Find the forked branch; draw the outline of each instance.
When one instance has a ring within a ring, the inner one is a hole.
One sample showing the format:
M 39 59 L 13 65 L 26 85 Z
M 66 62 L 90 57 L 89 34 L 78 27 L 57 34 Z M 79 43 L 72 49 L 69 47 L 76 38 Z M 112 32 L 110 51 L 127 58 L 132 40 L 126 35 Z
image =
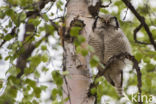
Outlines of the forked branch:
M 125 4 L 132 12 L 140 22 L 141 24 L 144 28 L 146 32 L 147 33 L 151 43 L 153 46 L 156 51 L 156 44 L 154 40 L 153 36 L 149 28 L 149 27 L 146 22 L 144 17 L 139 14 L 130 2 L 129 0 L 122 0 Z
M 134 40 L 136 43 L 143 44 L 147 45 L 151 43 L 142 42 L 138 40 L 137 39 L 137 35 L 138 31 L 142 28 L 142 24 L 141 24 L 137 27 L 136 28 L 134 31 Z

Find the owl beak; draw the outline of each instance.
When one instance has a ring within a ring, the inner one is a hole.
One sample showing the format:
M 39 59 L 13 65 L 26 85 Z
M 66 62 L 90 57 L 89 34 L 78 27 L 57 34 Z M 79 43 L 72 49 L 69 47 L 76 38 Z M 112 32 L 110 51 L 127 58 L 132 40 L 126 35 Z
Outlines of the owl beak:
M 105 21 L 106 24 L 108 24 L 108 21 Z
M 108 25 L 109 24 L 109 20 L 105 20 L 105 24 Z

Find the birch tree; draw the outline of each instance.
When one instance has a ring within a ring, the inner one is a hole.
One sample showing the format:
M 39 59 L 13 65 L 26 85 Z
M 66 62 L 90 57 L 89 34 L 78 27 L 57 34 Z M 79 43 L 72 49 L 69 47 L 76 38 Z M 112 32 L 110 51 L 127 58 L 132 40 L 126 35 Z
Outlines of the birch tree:
M 65 97 L 69 97 L 68 103 L 75 104 L 92 104 L 94 103 L 94 99 L 92 98 L 88 98 L 87 93 L 88 89 L 88 85 L 89 87 L 91 81 L 90 77 L 89 66 L 89 58 L 87 54 L 86 54 L 88 46 L 88 39 L 89 35 L 92 31 L 93 18 L 91 16 L 88 10 L 88 5 L 86 0 L 80 0 L 82 1 L 76 0 L 72 0 L 68 2 L 67 7 L 66 24 L 66 28 L 69 29 L 70 27 L 70 33 L 64 34 L 66 35 L 70 35 L 69 38 L 72 38 L 71 35 L 73 35 L 73 38 L 78 38 L 76 39 L 68 39 L 67 41 L 65 37 L 64 43 L 64 47 L 65 53 L 64 52 L 65 70 L 69 70 L 69 75 L 65 77 L 64 82 L 65 94 L 64 92 Z M 77 30 L 78 32 L 74 31 L 79 24 L 80 24 L 81 31 L 79 30 Z M 78 41 L 78 45 L 77 43 L 74 44 L 73 40 L 76 42 L 77 41 Z M 80 31 L 80 34 L 82 35 L 79 35 L 79 31 Z M 72 24 L 73 21 L 73 26 Z M 84 39 L 84 43 L 83 41 Z

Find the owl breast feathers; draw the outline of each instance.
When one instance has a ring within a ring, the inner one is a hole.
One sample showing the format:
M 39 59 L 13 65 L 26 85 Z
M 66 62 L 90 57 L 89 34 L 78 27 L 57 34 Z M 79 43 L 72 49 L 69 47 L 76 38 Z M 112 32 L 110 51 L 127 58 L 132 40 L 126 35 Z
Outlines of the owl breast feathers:
M 109 59 L 110 58 L 115 55 L 120 54 L 122 52 L 124 52 L 131 53 L 131 49 L 130 44 L 127 38 L 121 30 L 122 29 L 115 30 L 117 29 L 112 30 L 114 29 L 106 29 L 108 30 L 104 30 L 103 33 L 104 35 L 105 33 L 104 38 L 104 56 L 105 54 L 104 59 L 104 63 L 106 63 Z

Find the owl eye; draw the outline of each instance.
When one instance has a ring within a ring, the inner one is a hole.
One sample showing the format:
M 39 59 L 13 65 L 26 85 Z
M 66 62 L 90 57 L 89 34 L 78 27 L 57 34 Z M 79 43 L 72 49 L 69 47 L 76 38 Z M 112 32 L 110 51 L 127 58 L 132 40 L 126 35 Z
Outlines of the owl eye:
M 105 20 L 103 18 L 99 17 L 99 18 L 103 23 Z
M 118 23 L 117 17 L 113 16 L 115 17 L 110 18 L 111 22 L 115 24 L 114 26 L 117 28 L 121 27 L 119 25 L 119 21 Z

